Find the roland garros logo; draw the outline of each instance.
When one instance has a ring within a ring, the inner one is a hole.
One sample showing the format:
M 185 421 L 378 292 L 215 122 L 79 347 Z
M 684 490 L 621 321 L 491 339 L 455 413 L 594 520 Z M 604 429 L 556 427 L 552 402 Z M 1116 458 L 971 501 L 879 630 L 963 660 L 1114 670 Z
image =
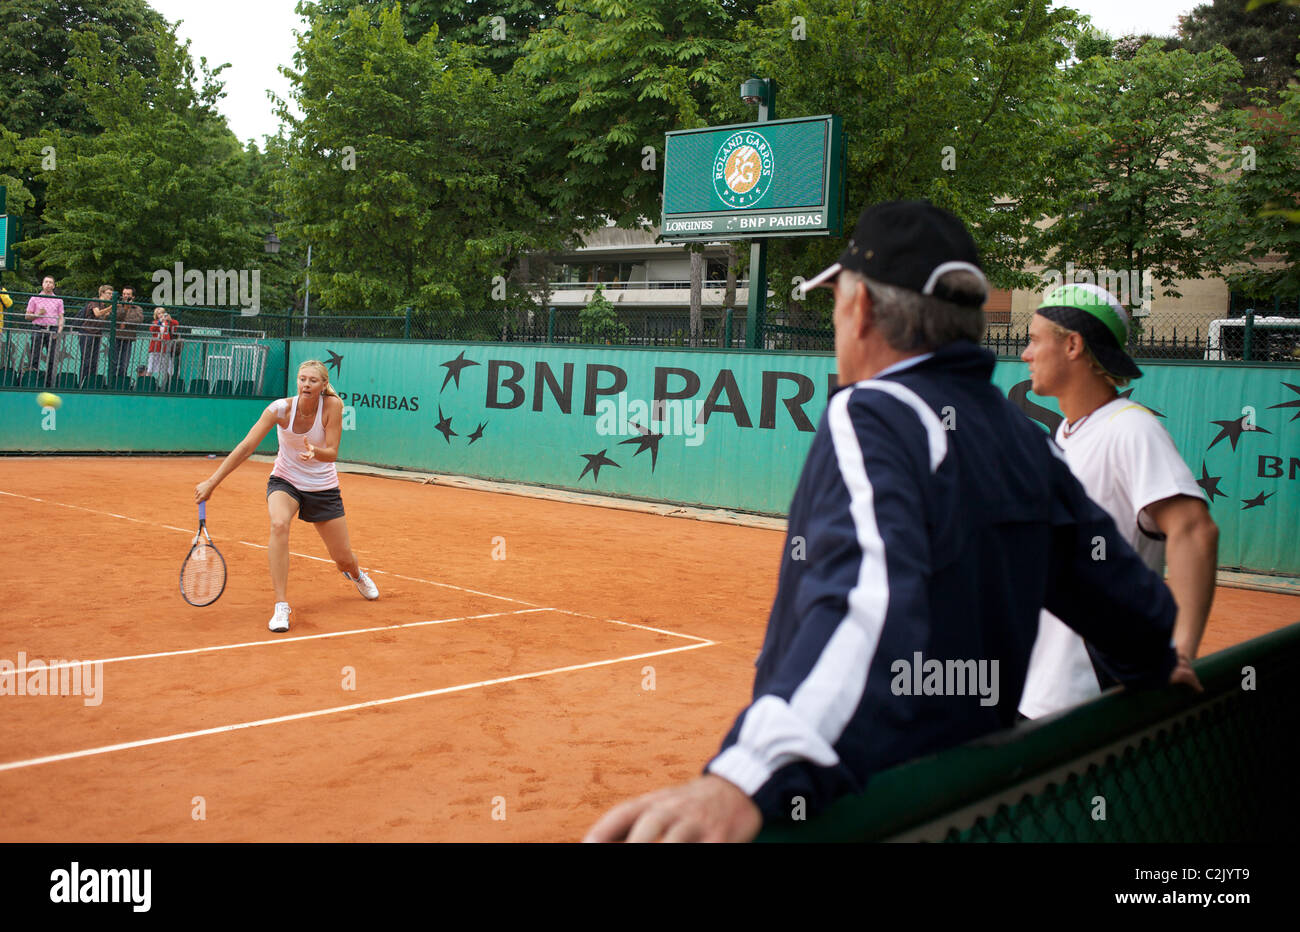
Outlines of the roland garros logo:
M 724 141 L 717 151 L 714 164 L 714 188 L 719 198 L 729 207 L 740 208 L 753 206 L 768 192 L 773 176 L 773 158 L 771 146 L 761 134 L 748 130 L 734 133 Z

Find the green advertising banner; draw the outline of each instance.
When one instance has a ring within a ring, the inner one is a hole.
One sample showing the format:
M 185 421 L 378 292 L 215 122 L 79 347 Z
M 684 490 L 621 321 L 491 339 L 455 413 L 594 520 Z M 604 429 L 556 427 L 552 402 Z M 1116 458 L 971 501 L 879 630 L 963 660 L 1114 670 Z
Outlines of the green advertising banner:
M 292 345 L 290 374 L 307 358 L 325 361 L 351 415 L 355 430 L 344 432 L 341 457 L 363 462 L 580 489 L 608 494 L 778 512 L 786 507 L 818 416 L 825 406 L 834 367 L 833 359 L 747 354 L 669 352 L 507 344 L 416 344 L 295 341 Z
M 773 514 L 785 513 L 815 430 L 835 383 L 835 361 L 828 355 L 682 351 L 516 344 L 290 341 L 289 385 L 305 359 L 322 360 L 345 403 L 341 460 L 558 487 L 618 496 Z M 1253 572 L 1300 574 L 1300 369 L 1284 365 L 1148 364 L 1127 395 L 1159 415 L 1201 487 L 1220 528 L 1220 566 Z M 0 451 L 216 451 L 232 449 L 265 406 L 265 400 L 217 400 L 177 396 L 69 394 L 52 424 L 31 391 L 0 390 Z M 1054 401 L 1032 395 L 1026 365 L 1004 360 L 995 367 L 993 383 L 1047 432 L 1061 417 Z
M 338 343 L 294 341 L 290 372 L 309 357 L 324 360 L 353 420 L 344 436 L 342 458 L 376 464 L 555 486 L 607 494 L 776 514 L 785 513 L 819 418 L 834 387 L 833 357 L 760 353 L 717 353 L 499 344 Z M 1208 497 L 1221 530 L 1220 565 L 1258 572 L 1300 572 L 1300 369 L 1268 366 L 1151 364 L 1129 395 L 1159 415 Z M 1004 360 L 995 368 L 994 383 L 1046 431 L 1061 417 L 1053 400 L 1031 395 L 1025 364 Z
M 0 453 L 147 452 L 180 453 L 229 451 L 246 435 L 268 403 L 265 399 L 217 399 L 145 394 L 121 394 L 63 393 L 61 408 L 43 408 L 37 400 L 40 389 L 0 389 Z M 276 438 L 273 431 L 257 452 L 276 452 Z

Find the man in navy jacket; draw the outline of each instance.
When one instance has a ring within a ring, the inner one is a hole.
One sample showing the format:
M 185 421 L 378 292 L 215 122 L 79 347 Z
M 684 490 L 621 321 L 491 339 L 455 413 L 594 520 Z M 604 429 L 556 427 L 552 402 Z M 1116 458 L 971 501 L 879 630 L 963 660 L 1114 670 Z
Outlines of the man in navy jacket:
M 863 792 L 872 773 L 1014 724 L 1041 608 L 1046 607 L 1085 637 L 1115 680 L 1130 686 L 1178 681 L 1199 689 L 1193 672 L 1170 647 L 1175 606 L 1168 590 L 1127 545 L 1109 517 L 1087 497 L 1047 435 L 1010 404 L 990 382 L 995 357 L 979 346 L 987 287 L 973 242 L 958 218 L 926 202 L 890 202 L 865 210 L 840 260 L 804 286 L 832 285 L 839 389 L 820 422 L 791 505 L 778 588 L 756 674 L 752 703 L 739 717 L 704 776 L 687 785 L 640 797 L 612 810 L 592 828 L 587 840 L 750 840 L 767 820 L 814 815 L 839 796 Z

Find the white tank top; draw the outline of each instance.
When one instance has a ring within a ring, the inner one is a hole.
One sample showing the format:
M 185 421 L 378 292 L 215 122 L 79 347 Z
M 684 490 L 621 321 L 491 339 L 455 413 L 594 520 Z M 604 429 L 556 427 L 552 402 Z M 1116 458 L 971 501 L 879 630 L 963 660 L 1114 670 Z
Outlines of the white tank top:
M 298 454 L 306 452 L 306 443 L 311 442 L 315 446 L 324 446 L 326 438 L 323 423 L 323 411 L 326 395 L 321 395 L 313 426 L 304 434 L 293 433 L 292 429 L 297 410 L 298 396 L 289 399 L 277 399 L 266 408 L 281 419 L 288 411 L 289 429 L 277 425 L 279 448 L 271 474 L 285 480 L 301 491 L 323 491 L 338 487 L 338 478 L 334 463 L 315 460 L 301 460 Z

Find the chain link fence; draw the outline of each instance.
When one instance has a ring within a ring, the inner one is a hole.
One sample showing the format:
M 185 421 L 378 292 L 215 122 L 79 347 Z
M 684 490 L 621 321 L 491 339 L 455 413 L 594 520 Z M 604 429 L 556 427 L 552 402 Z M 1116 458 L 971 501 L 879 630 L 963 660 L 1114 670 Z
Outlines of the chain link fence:
M 77 295 L 51 295 L 63 303 L 63 324 L 26 316 L 28 302 L 42 296 L 28 292 L 9 292 L 13 305 L 4 312 L 5 336 L 0 342 L 0 385 L 39 384 L 66 388 L 100 384 L 121 387 L 124 370 L 132 384 L 142 366 L 149 375 L 150 331 L 158 311 L 164 311 L 175 326 L 171 338 L 186 344 L 298 339 L 363 340 L 421 340 L 675 348 L 726 349 L 746 347 L 746 309 L 705 306 L 693 324 L 689 310 L 648 310 L 612 304 L 600 315 L 578 306 L 515 309 L 480 313 L 451 313 L 409 308 L 385 314 L 344 312 L 332 308 L 309 313 L 261 311 L 253 314 L 239 308 L 160 305 L 113 295 L 107 316 L 96 319 L 87 308 L 95 299 Z M 1254 298 L 1234 293 L 1226 317 L 1186 319 L 1169 312 L 1136 318 L 1127 352 L 1140 361 L 1179 360 L 1300 363 L 1300 303 L 1296 299 Z M 776 351 L 834 353 L 834 331 L 814 314 L 790 316 L 780 309 L 770 313 L 762 329 L 762 347 Z M 1029 319 L 993 312 L 982 344 L 1003 358 L 1018 358 L 1028 343 Z M 199 371 L 186 371 L 186 379 L 211 378 L 204 361 Z M 189 355 L 174 347 L 174 376 Z
M 1263 314 L 1247 311 L 1236 317 L 1206 320 L 1171 314 L 1141 318 L 1125 348 L 1129 355 L 1139 361 L 1193 360 L 1219 362 L 1282 362 L 1300 364 L 1300 308 L 1283 306 L 1280 314 Z M 834 352 L 834 333 L 832 329 L 791 326 L 780 317 L 769 320 L 764 329 L 766 349 L 818 352 Z M 981 344 L 1002 358 L 1019 358 L 1029 342 L 1029 323 L 1027 319 L 1016 323 L 990 323 Z
M 861 795 L 843 798 L 812 820 L 769 823 L 760 842 L 935 841 L 954 843 L 1007 842 L 1288 842 L 1300 828 L 1300 809 L 1295 802 L 1296 733 L 1300 723 L 1300 627 L 1298 623 L 1197 660 L 1194 666 L 1205 691 L 1196 695 L 1184 689 L 1114 690 L 1077 708 L 906 763 L 874 775 Z M 1269 670 L 1267 686 L 1254 672 Z
M 71 295 L 6 292 L 13 306 L 3 309 L 3 328 L 0 332 L 0 387 L 64 390 L 194 393 L 234 396 L 278 395 L 283 387 L 282 341 L 266 331 L 268 321 L 253 315 L 242 315 L 238 309 L 164 306 L 137 300 L 126 301 L 116 294 L 106 301 Z

